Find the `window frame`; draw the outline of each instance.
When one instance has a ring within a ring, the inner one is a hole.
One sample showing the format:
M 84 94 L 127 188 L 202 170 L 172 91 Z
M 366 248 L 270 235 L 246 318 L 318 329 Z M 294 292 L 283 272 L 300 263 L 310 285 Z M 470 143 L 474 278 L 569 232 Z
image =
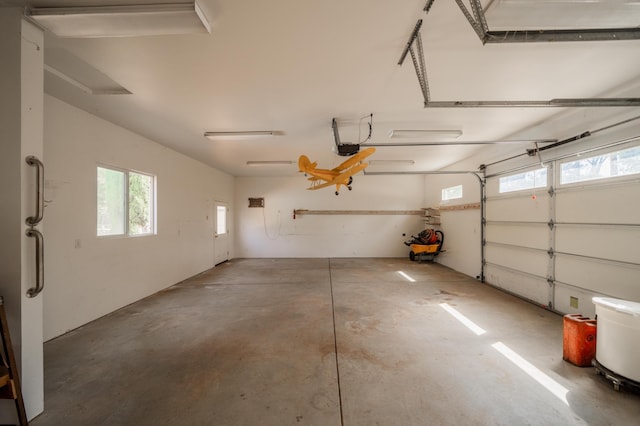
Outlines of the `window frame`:
M 95 230 L 97 238 L 133 238 L 157 235 L 157 176 L 151 173 L 114 166 L 102 163 L 96 163 L 96 198 L 95 200 L 96 212 L 95 216 L 96 220 L 96 225 Z M 98 198 L 97 194 L 98 182 L 98 168 L 124 173 L 124 229 L 123 233 L 104 235 L 98 235 Z M 130 213 L 130 200 L 129 195 L 130 177 L 130 173 L 145 176 L 151 178 L 150 198 L 149 202 L 150 208 L 149 220 L 151 221 L 149 233 L 134 234 L 130 233 L 130 227 L 129 223 Z
M 550 171 L 548 166 L 533 168 L 523 171 L 499 177 L 498 182 L 498 194 L 501 195 L 518 193 L 526 191 L 534 191 L 540 189 L 547 188 L 549 185 L 549 181 Z M 545 181 L 544 185 L 538 186 L 533 186 L 528 188 L 524 188 L 505 191 L 501 191 L 501 184 L 503 179 L 511 177 L 520 175 L 524 175 L 528 173 L 534 173 L 534 182 L 536 181 L 535 176 L 536 172 L 542 170 L 546 170 L 545 177 Z
M 558 162 L 557 171 L 558 187 L 566 187 L 586 185 L 594 185 L 601 184 L 605 182 L 618 182 L 628 180 L 638 179 L 640 176 L 640 172 L 611 176 L 597 177 L 569 182 L 562 182 L 562 169 L 563 165 L 587 160 L 594 158 L 608 156 L 610 158 L 620 152 L 633 149 L 640 149 L 640 145 L 633 145 L 622 148 L 618 147 L 600 151 L 600 153 L 583 158 L 580 156 L 573 156 L 573 158 Z
M 458 184 L 460 185 L 455 185 L 450 187 L 444 188 L 441 189 L 441 203 L 447 203 L 453 200 L 458 200 L 462 199 L 464 195 L 463 186 L 462 184 Z M 444 198 L 445 191 L 451 190 L 459 188 L 460 188 L 460 196 L 458 197 L 448 198 Z
M 228 230 L 228 208 L 226 205 L 216 204 L 216 235 L 226 235 L 229 233 Z M 219 221 L 220 219 L 220 211 L 224 211 L 224 226 L 222 230 L 222 232 L 220 232 L 221 229 Z

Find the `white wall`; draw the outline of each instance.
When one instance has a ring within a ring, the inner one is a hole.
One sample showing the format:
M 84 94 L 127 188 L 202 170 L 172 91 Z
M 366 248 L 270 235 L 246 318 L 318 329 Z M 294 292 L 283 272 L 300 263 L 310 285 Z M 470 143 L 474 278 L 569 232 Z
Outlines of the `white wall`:
M 440 229 L 444 235 L 443 252 L 436 258 L 436 262 L 473 277 L 481 276 L 481 213 L 479 209 L 471 209 L 469 210 L 461 210 L 441 211 L 441 224 Z M 481 195 L 480 182 L 473 174 L 448 174 L 446 175 L 426 175 L 425 196 L 426 204 L 431 207 L 437 208 L 446 206 L 451 207 L 479 203 Z M 463 198 L 441 202 L 441 196 L 442 189 L 458 185 L 463 185 Z
M 49 96 L 45 96 L 45 134 L 46 198 L 48 202 L 45 210 L 46 240 L 44 328 L 45 340 L 52 338 L 214 266 L 213 200 L 225 201 L 233 205 L 234 178 Z M 98 163 L 150 173 L 157 176 L 157 235 L 128 238 L 96 238 L 96 167 Z
M 408 257 L 408 247 L 402 243 L 424 228 L 422 217 L 413 215 L 299 215 L 293 220 L 293 209 L 322 210 L 416 210 L 424 207 L 424 180 L 422 176 L 366 176 L 361 174 L 354 177 L 353 191 L 342 189 L 340 195 L 336 196 L 332 187 L 311 191 L 307 190 L 308 184 L 304 175 L 288 178 L 261 178 L 241 177 L 236 180 L 236 257 Z M 265 208 L 248 208 L 249 197 L 265 197 Z
M 22 11 L 18 9 L 0 7 L 0 55 L 2 62 L 0 69 L 0 164 L 0 276 L 0 295 L 4 297 L 4 304 L 19 373 L 27 417 L 32 418 L 43 410 L 42 296 L 31 298 L 26 296 L 27 290 L 35 285 L 35 240 L 25 236 L 25 219 L 35 214 L 36 181 L 34 168 L 25 163 L 25 157 L 32 155 L 42 158 L 43 100 L 42 92 L 43 78 L 43 34 L 41 29 L 22 19 Z M 13 401 L 3 400 L 0 404 L 0 423 L 13 423 L 15 410 Z M 40 223 L 37 230 L 42 231 L 43 227 Z

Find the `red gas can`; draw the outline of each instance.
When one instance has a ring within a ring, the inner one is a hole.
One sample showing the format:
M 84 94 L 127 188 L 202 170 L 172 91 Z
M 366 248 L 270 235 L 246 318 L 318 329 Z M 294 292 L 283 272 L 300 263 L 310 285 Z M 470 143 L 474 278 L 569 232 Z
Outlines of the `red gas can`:
M 595 357 L 596 345 L 596 332 L 597 330 L 596 321 L 583 316 L 579 314 L 569 314 L 564 316 L 563 321 L 563 359 L 581 367 L 591 366 L 592 361 Z

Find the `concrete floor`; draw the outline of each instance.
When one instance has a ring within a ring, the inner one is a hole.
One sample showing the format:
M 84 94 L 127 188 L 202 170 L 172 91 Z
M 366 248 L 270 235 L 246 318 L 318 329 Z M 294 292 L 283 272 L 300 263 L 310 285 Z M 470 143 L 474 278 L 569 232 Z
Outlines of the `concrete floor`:
M 439 265 L 399 259 L 239 259 L 228 262 L 45 344 L 45 412 L 32 422 L 32 426 L 65 425 L 515 425 L 637 425 L 640 420 L 640 394 L 614 391 L 610 382 L 596 375 L 593 368 L 578 368 L 562 360 L 562 317 L 503 293 Z M 560 391 L 558 397 L 496 350 L 499 341 L 542 372 Z M 478 336 L 445 310 L 441 304 L 448 304 L 487 332 Z M 397 272 L 401 270 L 416 282 L 410 282 Z

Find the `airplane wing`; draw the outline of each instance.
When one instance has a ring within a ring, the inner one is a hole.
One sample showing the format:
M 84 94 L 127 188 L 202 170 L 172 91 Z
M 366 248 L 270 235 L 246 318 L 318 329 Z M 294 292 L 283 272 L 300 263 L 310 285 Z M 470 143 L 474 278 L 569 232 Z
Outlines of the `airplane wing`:
M 330 170 L 326 169 L 316 169 L 317 163 L 313 163 L 304 155 L 300 155 L 298 163 L 299 167 L 299 171 L 303 172 L 308 175 L 312 175 L 308 179 L 311 183 L 311 187 L 306 189 L 313 190 L 324 188 L 332 185 L 336 185 L 336 196 L 341 184 L 351 189 L 351 177 L 368 167 L 368 163 L 364 163 L 361 161 L 375 152 L 375 148 L 369 147 L 350 158 L 335 168 Z M 324 180 L 324 184 L 319 182 Z
M 375 152 L 375 147 L 368 147 L 353 156 L 336 167 L 332 171 L 340 172 L 347 169 L 360 162 Z
M 306 189 L 310 190 L 315 190 L 323 188 L 334 185 L 336 184 L 332 182 L 324 182 L 326 183 L 318 184 L 314 184 L 310 187 Z
M 345 182 L 345 186 L 348 179 L 348 178 L 356 174 L 365 169 L 368 165 L 368 163 L 363 163 L 356 166 L 352 167 L 348 170 L 346 172 L 342 173 L 336 177 L 333 181 L 334 184 L 341 183 Z
M 308 180 L 314 181 L 315 180 L 319 180 L 330 181 L 336 178 L 339 174 L 339 173 L 324 169 L 310 169 L 304 172 L 311 176 Z
M 350 177 L 358 173 L 366 168 L 369 164 L 363 163 L 351 168 L 347 171 L 334 177 L 332 180 L 322 179 L 327 182 L 320 184 L 315 183 L 320 179 L 313 178 L 309 178 L 312 182 L 312 186 L 307 189 L 314 190 L 324 188 L 333 185 L 340 185 L 349 186 L 350 182 L 349 181 Z

